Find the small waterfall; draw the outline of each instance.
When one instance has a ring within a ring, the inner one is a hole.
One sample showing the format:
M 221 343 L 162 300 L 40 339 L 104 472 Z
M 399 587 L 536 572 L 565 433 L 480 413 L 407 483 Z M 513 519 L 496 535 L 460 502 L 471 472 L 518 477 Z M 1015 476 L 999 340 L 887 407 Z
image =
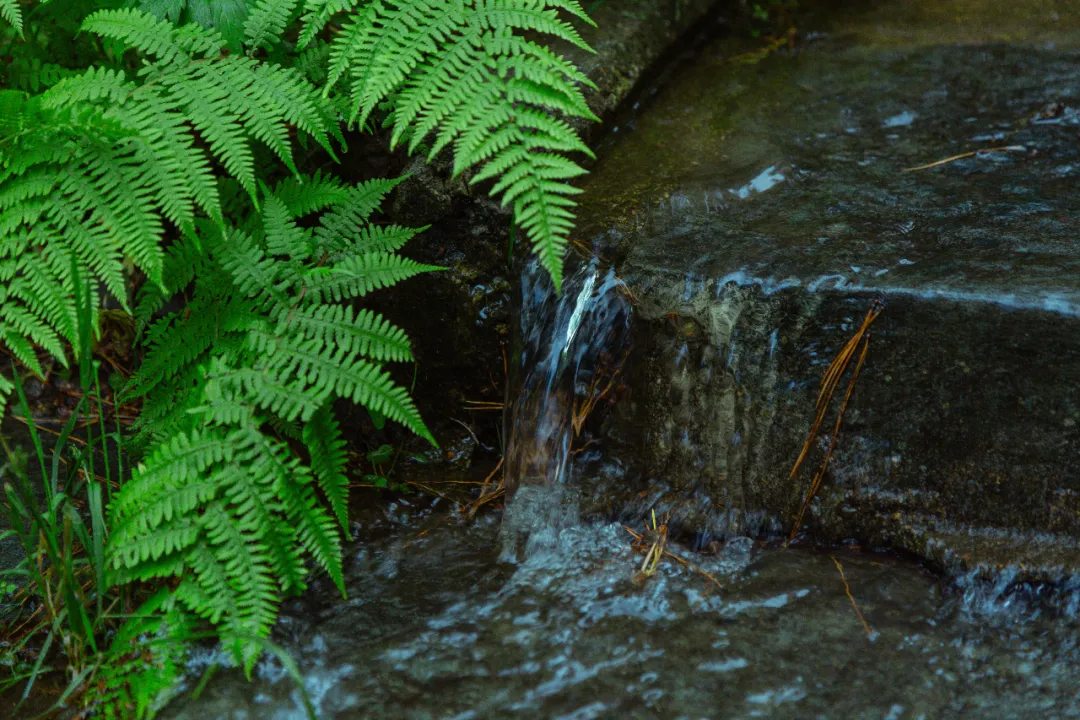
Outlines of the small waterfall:
M 507 440 L 505 470 L 508 501 L 504 535 L 513 546 L 519 536 L 529 537 L 529 547 L 547 542 L 543 538 L 578 520 L 573 491 L 567 486 L 573 445 L 586 415 L 617 372 L 628 346 L 631 311 L 628 290 L 611 268 L 603 269 L 595 258 L 564 278 L 562 295 L 556 295 L 550 278 L 534 259 L 523 271 L 519 339 L 512 370 L 516 377 L 516 397 L 508 402 L 504 423 Z

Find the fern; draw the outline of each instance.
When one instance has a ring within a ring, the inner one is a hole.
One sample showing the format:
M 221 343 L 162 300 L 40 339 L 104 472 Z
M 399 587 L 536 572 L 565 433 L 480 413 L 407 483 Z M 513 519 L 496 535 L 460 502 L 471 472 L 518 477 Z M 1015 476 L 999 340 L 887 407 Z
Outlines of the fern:
M 298 5 L 298 0 L 258 0 L 249 14 L 244 27 L 248 46 L 253 50 L 257 48 L 270 48 L 275 45 L 291 20 Z
M 14 27 L 21 38 L 23 32 L 23 21 L 19 0 L 0 0 L 0 18 L 5 20 Z
M 325 96 L 339 84 L 348 86 L 350 119 L 363 125 L 382 102 L 391 100 L 392 146 L 406 141 L 410 152 L 416 152 L 427 138 L 432 138 L 429 160 L 449 145 L 454 149 L 454 175 L 478 166 L 471 183 L 496 180 L 490 192 L 513 206 L 515 220 L 525 231 L 541 261 L 560 288 L 564 252 L 574 221 L 572 196 L 579 192 L 569 181 L 585 172 L 567 153 L 592 154 L 568 123 L 550 114 L 596 120 L 579 88 L 594 85 L 569 62 L 524 35 L 530 33 L 558 39 L 590 51 L 574 27 L 560 17 L 560 12 L 591 23 L 577 0 L 380 0 L 360 4 L 355 0 L 306 0 L 299 46 L 313 42 L 337 13 L 351 13 L 330 47 Z
M 189 644 L 196 634 L 190 616 L 182 612 L 171 593 L 163 589 L 147 600 L 119 630 L 99 659 L 100 668 L 90 686 L 87 704 L 94 707 L 100 715 L 111 720 L 134 717 L 140 718 L 152 713 L 173 689 L 175 679 L 183 674 Z
M 580 90 L 589 81 L 569 63 L 537 42 L 544 36 L 587 47 L 566 17 L 588 20 L 577 0 L 76 0 L 42 4 L 23 17 L 21 0 L 0 0 L 1 32 L 14 48 L 0 78 L 0 198 L 0 348 L 41 377 L 43 352 L 66 366 L 70 346 L 80 343 L 89 358 L 89 331 L 107 294 L 135 317 L 144 356 L 121 398 L 143 403 L 128 449 L 143 455 L 108 507 L 107 575 L 97 592 L 133 582 L 160 589 L 118 632 L 94 664 L 90 700 L 106 718 L 152 715 L 183 666 L 183 647 L 200 623 L 209 623 L 249 674 L 285 596 L 304 589 L 312 567 L 325 572 L 344 593 L 340 538 L 347 531 L 347 447 L 332 408 L 350 400 L 434 442 L 407 390 L 396 383 L 384 364 L 413 360 L 405 331 L 360 304 L 368 294 L 436 268 L 398 254 L 419 229 L 370 222 L 399 179 L 348 185 L 328 174 L 303 175 L 293 147 L 319 146 L 334 160 L 344 118 L 367 128 L 385 120 L 394 145 L 453 152 L 455 174 L 471 171 L 473 184 L 488 181 L 529 237 L 557 284 L 573 218 L 573 179 L 584 171 L 567 156 L 588 150 L 565 119 L 593 117 Z M 14 385 L 0 374 L 0 409 Z M 274 184 L 267 161 L 291 175 Z
M 189 612 L 217 624 L 226 643 L 249 671 L 262 646 L 250 640 L 268 635 L 283 594 L 304 588 L 303 554 L 312 558 L 344 592 L 339 529 L 346 530 L 345 446 L 329 405 L 344 396 L 398 421 L 433 442 L 411 399 L 380 366 L 383 361 L 412 359 L 405 333 L 377 314 L 342 304 L 408 275 L 437 269 L 400 258 L 386 249 L 401 244 L 373 241 L 389 233 L 363 224 L 396 181 L 372 181 L 351 189 L 318 176 L 308 181 L 288 180 L 261 195 L 261 209 L 243 231 L 231 226 L 223 237 L 212 222 L 201 221 L 197 229 L 202 255 L 190 273 L 177 271 L 188 256 L 188 238 L 168 257 L 164 274 L 175 279 L 168 292 L 178 292 L 194 280 L 194 293 L 186 312 L 159 319 L 148 331 L 149 352 L 126 392 L 162 400 L 145 408 L 136 425 L 151 451 L 110 506 L 111 564 L 119 582 L 180 576 L 175 598 Z M 300 422 L 304 456 L 272 428 Z M 357 280 L 356 264 L 378 268 L 377 279 Z M 158 307 L 164 298 L 153 293 L 142 298 Z M 317 224 L 297 222 L 321 210 Z
M 77 73 L 54 63 L 43 62 L 37 57 L 17 57 L 11 62 L 6 71 L 11 88 L 33 93 L 39 92 L 56 84 L 62 79 L 76 75 Z
M 96 69 L 61 79 L 40 96 L 0 90 L 0 275 L 6 282 L 0 293 L 0 341 L 34 373 L 42 371 L 26 340 L 35 343 L 65 363 L 61 340 L 74 343 L 73 272 L 86 287 L 100 286 L 127 308 L 126 260 L 144 273 L 155 286 L 164 282 L 162 240 L 168 232 L 190 233 L 200 212 L 222 225 L 222 208 L 212 162 L 217 158 L 253 199 L 257 196 L 252 145 L 255 140 L 270 148 L 295 173 L 288 131 L 295 126 L 329 150 L 331 137 L 339 136 L 334 111 L 296 70 L 261 63 L 251 58 L 222 55 L 224 44 L 219 34 L 193 26 L 178 29 L 135 10 L 97 12 L 83 23 L 86 30 L 124 43 L 154 58 L 131 80 L 122 70 Z M 11 390 L 8 380 L 0 380 L 0 405 Z
M 129 0 L 128 4 L 159 19 L 178 25 L 196 24 L 204 28 L 218 32 L 231 50 L 238 51 L 245 37 L 245 24 L 249 14 L 250 0 Z

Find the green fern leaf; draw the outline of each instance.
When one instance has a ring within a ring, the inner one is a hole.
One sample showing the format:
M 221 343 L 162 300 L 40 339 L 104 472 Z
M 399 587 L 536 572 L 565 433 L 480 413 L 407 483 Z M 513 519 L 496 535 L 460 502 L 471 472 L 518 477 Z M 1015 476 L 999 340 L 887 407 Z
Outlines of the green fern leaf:
M 276 618 L 279 600 L 265 547 L 257 539 L 256 530 L 236 520 L 223 503 L 212 503 L 202 515 L 202 526 L 209 551 L 191 560 L 200 577 L 206 577 L 207 566 L 200 567 L 194 564 L 198 561 L 209 564 L 212 559 L 219 566 L 214 569 L 228 580 L 223 589 L 219 581 L 203 588 L 208 592 L 221 593 L 224 588 L 230 588 L 232 612 L 224 618 L 223 640 L 243 662 L 245 673 L 249 674 L 263 648 L 250 638 L 266 638 Z
M 249 10 L 249 0 L 139 0 L 138 5 L 139 9 L 161 20 L 166 20 L 175 25 L 185 25 L 191 23 L 219 32 L 230 50 L 236 52 L 240 50 L 245 37 L 244 26 Z
M 278 325 L 275 334 L 295 333 L 307 339 L 316 340 L 328 346 L 340 348 L 346 353 L 362 355 L 377 361 L 411 361 L 413 357 L 410 343 L 404 331 L 393 325 L 379 314 L 366 310 L 355 312 L 348 305 L 329 305 L 315 304 L 304 306 L 288 312 L 278 310 Z
M 196 219 L 193 232 L 175 239 L 161 262 L 161 288 L 140 297 L 140 309 L 159 308 L 169 295 L 185 288 L 192 295 L 185 310 L 157 320 L 146 331 L 147 356 L 125 390 L 125 398 L 146 395 L 136 429 L 138 441 L 151 443 L 146 459 L 116 495 L 110 508 L 110 569 L 116 583 L 179 575 L 174 597 L 188 611 L 217 625 L 223 639 L 249 671 L 285 594 L 305 587 L 304 557 L 311 558 L 344 591 L 340 532 L 347 527 L 346 447 L 330 408 L 335 399 L 346 398 L 380 413 L 434 442 L 407 392 L 377 362 L 411 359 L 410 345 L 405 333 L 380 315 L 339 302 L 432 269 L 393 253 L 417 231 L 395 226 L 372 227 L 367 220 L 397 181 L 374 181 L 349 189 L 332 179 L 319 177 L 285 180 L 272 193 L 261 187 L 262 206 L 243 222 L 243 229 Z M 296 221 L 317 212 L 323 213 L 314 232 Z M 21 191 L 33 200 L 49 189 L 45 181 Z M 0 277 L 12 272 L 0 256 Z M 308 448 L 306 461 L 297 453 L 301 443 Z
M 323 511 L 310 484 L 297 483 L 295 479 L 290 479 L 294 486 L 288 497 L 287 513 L 290 521 L 295 525 L 298 538 L 305 549 L 327 573 L 337 586 L 343 597 L 347 596 L 344 580 L 341 557 L 341 543 L 334 520 Z
M 392 145 L 407 140 L 410 154 L 434 134 L 428 158 L 453 145 L 455 174 L 477 167 L 484 179 L 502 178 L 491 191 L 514 209 L 515 220 L 522 228 L 559 289 L 561 285 L 562 259 L 574 223 L 573 204 L 565 198 L 575 192 L 568 180 L 585 172 L 563 156 L 573 152 L 590 153 L 570 126 L 552 114 L 596 120 L 579 88 L 593 85 L 572 64 L 531 39 L 531 35 L 556 39 L 590 50 L 577 31 L 560 13 L 590 22 L 577 0 L 415 0 L 397 3 L 374 0 L 353 13 L 331 45 L 324 97 L 340 83 L 347 82 L 351 104 L 350 119 L 364 125 L 381 102 L 391 102 Z M 313 23 L 330 6 L 324 2 L 307 6 Z
M 23 23 L 21 9 L 19 5 L 19 0 L 0 0 L 0 16 L 15 28 L 21 38 L 23 35 Z
M 286 203 L 278 197 L 272 195 L 263 202 L 263 221 L 268 252 L 273 255 L 284 256 L 294 259 L 309 255 L 311 251 L 311 234 L 298 226 Z
M 305 0 L 305 13 L 302 19 L 302 29 L 298 39 L 298 47 L 302 49 L 307 47 L 322 30 L 333 16 L 339 13 L 351 10 L 362 0 Z
M 252 48 L 270 48 L 277 44 L 291 19 L 298 4 L 298 0 L 258 0 L 250 11 L 244 27 L 248 45 Z
M 391 253 L 373 252 L 347 257 L 325 273 L 311 275 L 306 285 L 313 302 L 342 300 L 362 297 L 375 290 L 390 286 L 406 279 L 422 273 L 443 270 L 441 267 L 423 264 Z
M 157 19 L 147 13 L 134 9 L 102 10 L 91 15 L 83 22 L 82 30 L 123 42 L 130 47 L 157 58 L 168 65 L 185 59 L 190 52 L 205 56 L 217 54 L 224 50 L 225 43 L 221 35 L 211 30 L 187 26 L 182 29 L 174 29 L 169 23 Z
M 315 413 L 303 428 L 303 439 L 308 448 L 311 460 L 311 468 L 321 490 L 326 497 L 343 531 L 349 539 L 347 511 L 348 481 L 345 472 L 347 460 L 347 444 L 341 436 L 340 427 L 334 418 L 329 406 L 325 406 Z
M 270 569 L 282 592 L 299 592 L 305 588 L 304 571 L 296 545 L 296 532 L 281 514 L 288 508 L 283 506 L 280 498 L 284 497 L 287 504 L 291 496 L 286 485 L 292 476 L 299 473 L 300 468 L 287 449 L 263 436 L 248 425 L 243 429 L 248 436 L 245 440 L 255 451 L 251 457 L 252 462 L 243 466 L 234 465 L 221 469 L 217 478 L 229 502 L 230 512 L 239 519 L 241 524 L 257 534 L 260 542 L 265 548 Z
M 325 176 L 317 172 L 313 177 L 302 180 L 294 177 L 281 181 L 273 190 L 273 195 L 284 203 L 293 219 L 299 219 L 319 211 L 349 202 L 352 190 L 344 185 L 335 176 Z

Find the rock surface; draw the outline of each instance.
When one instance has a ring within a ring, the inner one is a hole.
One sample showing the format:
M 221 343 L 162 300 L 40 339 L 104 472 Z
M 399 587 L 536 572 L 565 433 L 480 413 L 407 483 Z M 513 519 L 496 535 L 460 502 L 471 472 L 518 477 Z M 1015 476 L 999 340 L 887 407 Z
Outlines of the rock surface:
M 396 192 L 392 216 L 394 223 L 431 227 L 410 243 L 406 254 L 418 260 L 447 267 L 448 271 L 400 285 L 379 309 L 398 321 L 412 336 L 418 361 L 414 381 L 412 368 L 397 369 L 399 381 L 414 388 L 426 420 L 441 444 L 463 443 L 498 454 L 498 414 L 469 412 L 466 400 L 499 402 L 503 401 L 503 344 L 510 343 L 511 299 L 518 274 L 509 267 L 511 256 L 525 256 L 523 246 L 510 251 L 511 212 L 488 198 L 486 187 L 470 187 L 460 178 L 452 181 L 449 157 L 441 157 L 429 165 L 421 158 L 395 158 L 411 176 Z M 588 8 L 597 27 L 581 26 L 582 36 L 597 52 L 589 55 L 569 46 L 554 48 L 577 63 L 598 88 L 586 92 L 591 109 L 601 118 L 611 114 L 678 38 L 688 37 L 717 0 L 608 0 Z M 357 437 L 382 441 L 361 410 L 350 424 L 362 430 Z M 579 123 L 578 128 L 586 140 L 594 139 L 604 126 L 600 123 Z M 426 444 L 410 437 L 413 452 L 429 454 Z M 445 459 L 445 454 L 434 453 L 429 460 Z M 375 172 L 381 176 L 398 170 Z M 385 440 L 396 444 L 396 435 Z
M 647 107 L 606 153 L 586 185 L 586 235 L 609 250 L 636 298 L 636 367 L 626 381 L 631 390 L 608 425 L 609 445 L 631 471 L 593 485 L 609 508 L 619 493 L 643 507 L 662 497 L 681 527 L 708 537 L 744 534 L 762 525 L 787 530 L 831 438 L 836 409 L 831 410 L 800 474 L 788 477 L 812 422 L 820 378 L 877 298 L 887 306 L 871 327 L 869 352 L 843 421 L 824 486 L 805 517 L 818 536 L 911 550 L 943 565 L 957 563 L 989 570 L 1015 563 L 1029 579 L 1052 579 L 1080 567 L 1080 195 L 1076 190 L 1080 162 L 1080 6 L 971 0 L 893 2 L 855 11 L 811 8 L 795 48 L 755 57 L 724 40 L 709 48 Z M 847 387 L 846 376 L 834 402 L 838 406 Z

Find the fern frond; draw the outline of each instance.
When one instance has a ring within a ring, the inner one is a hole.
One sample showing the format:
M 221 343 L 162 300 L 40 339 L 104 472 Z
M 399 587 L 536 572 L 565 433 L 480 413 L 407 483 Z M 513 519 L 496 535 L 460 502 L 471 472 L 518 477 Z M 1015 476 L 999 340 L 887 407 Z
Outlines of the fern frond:
M 193 363 L 211 348 L 217 338 L 221 317 L 219 313 L 220 308 L 209 302 L 203 302 L 201 297 L 192 302 L 186 321 L 174 323 L 168 332 L 160 332 L 158 338 L 150 338 L 150 346 L 144 361 L 126 385 L 123 395 L 126 399 L 150 393 L 161 383 L 175 376 L 186 366 Z
M 362 297 L 375 290 L 390 286 L 406 279 L 422 273 L 443 270 L 440 266 L 426 265 L 392 253 L 372 252 L 347 257 L 328 272 L 310 276 L 305 285 L 313 302 L 338 301 Z
M 156 58 L 166 64 L 171 64 L 182 60 L 191 54 L 206 56 L 219 54 L 226 45 L 220 33 L 191 24 L 177 29 L 170 23 L 156 18 L 140 10 L 127 8 L 115 10 L 101 10 L 87 17 L 82 26 L 82 30 L 120 41 L 130 47 Z
M 281 181 L 273 190 L 273 195 L 286 205 L 292 218 L 299 219 L 331 207 L 348 203 L 352 190 L 342 184 L 340 180 L 334 176 L 325 176 L 318 172 L 313 177 L 302 179 L 292 177 Z
M 329 406 L 324 406 L 318 412 L 314 413 L 303 429 L 303 439 L 309 451 L 311 469 L 320 489 L 326 497 L 343 532 L 349 537 L 347 512 L 348 481 L 345 475 L 345 469 L 347 461 L 347 444 L 341 436 L 340 428 Z
M 75 343 L 71 296 L 76 286 L 105 289 L 127 309 L 127 262 L 147 275 L 149 288 L 140 299 L 141 324 L 165 302 L 168 283 L 189 282 L 192 276 L 167 277 L 161 244 L 170 223 L 186 238 L 198 231 L 209 241 L 200 210 L 222 230 L 224 223 L 218 186 L 210 161 L 215 157 L 255 199 L 253 140 L 267 145 L 294 172 L 290 135 L 293 127 L 330 149 L 330 137 L 340 137 L 334 110 L 297 71 L 243 57 L 221 55 L 225 44 L 220 34 L 191 24 L 179 28 L 136 9 L 96 11 L 83 24 L 83 29 L 117 41 L 156 59 L 144 65 L 136 82 L 119 69 L 99 68 L 59 79 L 43 95 L 30 98 L 20 92 L 0 91 L 0 248 L 0 261 L 15 244 L 38 265 L 47 268 L 54 287 L 47 289 L 43 273 L 27 265 L 10 272 L 10 309 L 0 315 L 6 346 L 39 371 L 26 346 L 27 338 L 62 358 L 62 340 Z M 148 391 L 170 374 L 154 367 L 156 361 L 147 365 L 139 386 Z M 196 345 L 177 355 L 171 373 L 206 349 Z
M 17 298 L 11 287 L 6 290 L 0 288 L 0 305 L 4 306 L 0 314 L 0 328 L 3 332 L 6 343 L 19 360 L 28 366 L 38 375 L 42 374 L 31 343 L 35 343 L 55 356 L 63 356 L 64 352 L 59 336 L 50 326 L 32 312 L 34 298 Z
M 265 410 L 286 421 L 292 421 L 298 418 L 305 421 L 313 415 L 330 394 L 331 390 L 327 387 L 312 389 L 303 382 L 280 373 L 267 372 L 262 366 L 258 368 L 216 369 L 207 376 L 211 382 L 207 388 L 208 399 L 212 401 L 206 408 L 210 418 L 219 423 L 235 423 L 250 413 L 253 406 Z
M 287 504 L 291 498 L 289 490 L 285 485 L 292 475 L 301 474 L 302 469 L 289 450 L 247 425 L 242 429 L 248 433 L 246 440 L 252 446 L 251 463 L 241 467 L 235 466 L 224 468 L 217 479 L 229 503 L 229 509 L 241 524 L 257 534 L 264 545 L 270 568 L 282 592 L 299 592 L 305 588 L 304 571 L 296 543 L 296 532 L 281 514 L 286 510 L 281 499 Z
M 435 444 L 434 439 L 424 425 L 414 404 L 407 391 L 395 384 L 388 374 L 379 366 L 360 359 L 347 362 L 342 361 L 343 352 L 333 346 L 324 349 L 319 341 L 292 343 L 258 337 L 258 332 L 251 339 L 254 346 L 273 350 L 266 362 L 267 367 L 280 375 L 305 379 L 315 390 L 331 388 L 336 395 L 347 398 L 404 425 L 417 434 Z
M 343 597 L 347 595 L 345 587 L 341 556 L 341 542 L 334 519 L 324 512 L 310 484 L 297 482 L 297 476 L 292 476 L 286 481 L 294 486 L 293 491 L 289 493 L 286 511 L 290 522 L 295 525 L 297 536 L 304 548 L 327 573 L 337 586 Z M 304 480 L 311 480 L 306 476 L 299 476 Z
M 116 527 L 134 521 L 139 529 L 148 529 L 162 520 L 171 518 L 164 506 L 158 515 L 154 508 L 157 496 L 166 496 L 174 488 L 190 481 L 217 464 L 231 461 L 236 448 L 234 439 L 220 429 L 212 429 L 205 432 L 178 433 L 153 451 L 137 469 L 121 493 L 117 494 L 109 509 L 110 519 Z
M 406 2 L 372 1 L 353 13 L 331 45 L 324 96 L 328 96 L 340 82 L 347 85 L 351 102 L 350 121 L 364 125 L 380 103 L 391 102 L 392 146 L 407 140 L 410 154 L 433 135 L 429 159 L 448 146 L 454 147 L 454 175 L 479 167 L 482 179 L 503 178 L 491 191 L 514 209 L 514 215 L 559 289 L 561 285 L 562 259 L 574 223 L 573 204 L 565 199 L 575 191 L 568 181 L 585 171 L 564 156 L 570 153 L 591 154 L 571 127 L 552 115 L 596 120 L 579 88 L 593 84 L 570 63 L 532 39 L 532 35 L 556 39 L 590 50 L 577 31 L 560 13 L 590 22 L 577 0 L 410 0 Z M 329 3 L 308 3 L 309 23 L 321 22 Z M 312 38 L 317 30 L 304 30 Z
M 380 315 L 367 310 L 361 310 L 355 313 L 350 306 L 313 304 L 300 307 L 288 312 L 281 310 L 276 311 L 278 323 L 277 334 L 291 333 L 334 347 L 342 348 L 346 353 L 361 355 L 380 362 L 413 360 L 411 345 L 404 331 L 392 324 Z
M 272 195 L 263 202 L 263 220 L 266 237 L 267 250 L 272 255 L 285 256 L 296 259 L 310 254 L 311 233 L 299 227 L 285 202 L 278 197 Z
M 252 48 L 264 48 L 269 49 L 278 43 L 289 22 L 292 18 L 298 4 L 298 0 L 258 0 L 250 10 L 244 27 L 248 45 Z
M 163 588 L 141 605 L 119 629 L 101 658 L 100 667 L 88 684 L 88 704 L 95 716 L 100 715 L 110 720 L 147 717 L 175 685 L 185 671 L 189 645 L 196 635 L 192 618 L 181 612 L 172 593 Z
M 211 3 L 207 0 L 127 0 L 126 5 L 136 5 L 139 9 L 152 15 L 159 19 L 181 26 L 193 23 L 207 29 L 217 31 L 221 35 L 230 51 L 240 52 L 245 38 L 244 25 L 249 13 L 250 0 L 215 0 Z
M 54 63 L 44 62 L 39 58 L 35 57 L 28 58 L 15 58 L 6 70 L 8 81 L 12 87 L 25 91 L 36 93 L 46 88 L 53 86 L 63 79 L 75 75 L 75 71 Z M 1 5 L 7 0 L 0 0 Z
M 184 311 L 160 318 L 146 330 L 146 357 L 124 391 L 124 398 L 145 395 L 136 441 L 151 443 L 147 457 L 114 497 L 109 516 L 112 529 L 108 556 L 113 580 L 120 583 L 179 575 L 174 597 L 190 613 L 216 624 L 223 639 L 248 671 L 261 650 L 255 639 L 266 637 L 283 596 L 305 587 L 307 556 L 344 591 L 340 533 L 347 530 L 346 447 L 330 408 L 335 400 L 347 398 L 380 413 L 434 442 L 408 393 L 377 363 L 412 359 L 406 333 L 376 313 L 339 302 L 432 268 L 394 254 L 417 231 L 393 226 L 374 228 L 366 222 L 397 181 L 373 181 L 351 188 L 318 176 L 283 181 L 273 192 L 262 186 L 261 207 L 239 228 L 196 219 L 195 231 L 175 239 L 161 262 L 161 287 L 140 297 L 141 312 L 160 307 L 167 296 L 186 287 L 193 294 Z M 296 220 L 321 211 L 314 233 Z M 21 191 L 34 199 L 49 186 L 43 181 Z M 0 253 L 0 279 L 7 271 Z
M 334 15 L 351 10 L 362 0 L 305 0 L 305 13 L 302 18 L 302 29 L 298 39 L 298 47 L 302 49 L 307 47 L 322 30 Z
M 159 311 L 170 297 L 190 284 L 203 264 L 204 250 L 197 236 L 185 235 L 177 239 L 165 250 L 162 268 L 162 279 L 161 284 L 146 283 L 141 287 L 137 296 L 134 316 L 140 333 L 146 327 L 153 315 Z
M 23 23 L 21 9 L 19 5 L 19 0 L 0 0 L 0 18 L 5 20 L 14 27 L 19 36 L 23 37 Z
M 232 591 L 228 602 L 233 611 L 223 619 L 222 640 L 243 663 L 245 671 L 248 675 L 263 648 L 247 638 L 266 638 L 276 618 L 280 599 L 277 593 L 266 546 L 259 538 L 258 529 L 229 511 L 225 503 L 217 502 L 208 506 L 202 516 L 202 525 L 206 538 L 207 551 L 192 558 L 193 568 L 198 575 L 204 575 L 211 561 L 216 561 L 215 572 L 228 578 L 224 587 L 218 582 L 202 586 L 205 591 L 221 594 L 227 589 Z M 200 568 L 196 563 L 201 562 L 208 564 Z M 197 613 L 199 608 L 191 607 Z

